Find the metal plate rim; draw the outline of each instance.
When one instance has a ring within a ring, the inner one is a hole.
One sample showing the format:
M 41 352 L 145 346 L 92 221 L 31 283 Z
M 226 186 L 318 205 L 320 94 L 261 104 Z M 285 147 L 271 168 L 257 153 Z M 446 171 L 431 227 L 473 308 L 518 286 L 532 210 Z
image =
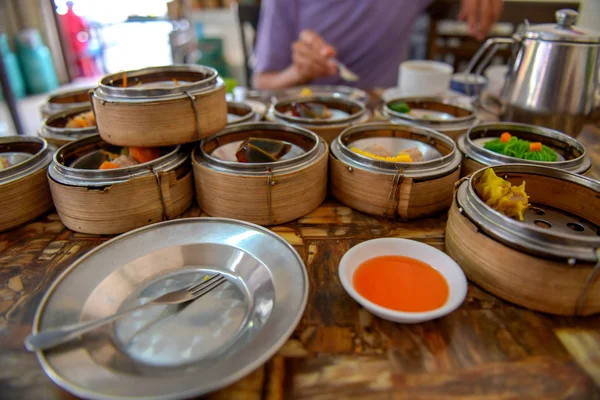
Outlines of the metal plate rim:
M 162 396 L 144 396 L 126 397 L 131 400 L 172 400 L 205 394 L 224 387 L 246 376 L 258 368 L 274 355 L 289 338 L 292 334 L 302 318 L 304 314 L 308 300 L 309 286 L 309 279 L 305 263 L 293 246 L 276 233 L 264 227 L 248 222 L 229 218 L 197 217 L 166 221 L 142 227 L 117 236 L 99 245 L 72 263 L 54 280 L 46 291 L 36 310 L 32 326 L 32 333 L 38 333 L 40 321 L 47 303 L 51 296 L 67 275 L 94 253 L 128 237 L 135 235 L 141 232 L 161 226 L 185 223 L 199 223 L 203 221 L 232 223 L 246 226 L 260 231 L 279 241 L 290 250 L 292 254 L 303 268 L 301 270 L 305 283 L 300 306 L 297 314 L 287 332 L 278 339 L 273 342 L 270 349 L 257 357 L 247 366 L 239 371 L 211 384 L 206 386 L 200 390 L 192 390 L 182 393 L 173 393 Z M 44 351 L 36 351 L 36 358 L 49 378 L 57 385 L 75 395 L 96 400 L 110 400 L 122 398 L 90 391 L 63 379 L 51 366 L 44 355 Z

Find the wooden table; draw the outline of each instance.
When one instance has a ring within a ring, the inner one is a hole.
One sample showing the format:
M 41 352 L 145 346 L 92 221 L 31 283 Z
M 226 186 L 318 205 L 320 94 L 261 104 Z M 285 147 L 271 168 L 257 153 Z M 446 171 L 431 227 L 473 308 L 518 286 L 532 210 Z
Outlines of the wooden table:
M 600 398 L 600 317 L 574 318 L 557 317 L 534 312 L 506 303 L 470 283 L 466 301 L 459 309 L 444 318 L 416 325 L 393 324 L 373 316 L 362 308 L 344 292 L 337 275 L 337 266 L 345 250 L 365 240 L 380 237 L 400 237 L 422 241 L 443 250 L 446 215 L 409 222 L 394 222 L 361 214 L 329 199 L 307 217 L 272 229 L 295 247 L 306 263 L 310 282 L 309 300 L 303 318 L 290 339 L 270 361 L 240 382 L 206 397 L 210 399 L 279 399 L 284 398 L 339 399 L 355 398 L 374 399 L 559 399 Z M 53 212 L 21 228 L 0 235 L 0 399 L 62 399 L 74 398 L 56 386 L 46 377 L 33 355 L 24 349 L 23 342 L 30 329 L 36 308 L 48 286 L 71 262 L 110 238 L 73 233 L 64 227 Z M 593 176 L 600 179 L 600 128 L 589 125 L 579 138 L 591 153 L 594 165 Z M 194 206 L 184 217 L 201 216 L 199 210 Z

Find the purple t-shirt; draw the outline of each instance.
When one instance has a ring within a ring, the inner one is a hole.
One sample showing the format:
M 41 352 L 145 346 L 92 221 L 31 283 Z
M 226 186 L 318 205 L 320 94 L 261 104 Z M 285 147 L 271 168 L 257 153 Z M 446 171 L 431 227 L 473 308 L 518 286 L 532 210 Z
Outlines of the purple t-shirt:
M 281 71 L 292 63 L 292 43 L 297 40 L 301 31 L 307 29 L 316 31 L 330 44 L 336 49 L 340 61 L 361 77 L 355 85 L 363 88 L 388 87 L 397 85 L 398 65 L 407 58 L 412 24 L 432 0 L 263 0 L 257 38 L 255 71 L 260 72 Z M 314 80 L 313 84 L 349 84 L 337 76 Z

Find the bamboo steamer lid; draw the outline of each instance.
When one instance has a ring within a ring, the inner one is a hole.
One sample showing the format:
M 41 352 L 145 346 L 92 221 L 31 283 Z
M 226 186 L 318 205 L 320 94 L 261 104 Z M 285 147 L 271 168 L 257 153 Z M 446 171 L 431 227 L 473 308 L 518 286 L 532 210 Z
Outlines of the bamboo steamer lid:
M 524 181 L 532 205 L 524 214 L 524 222 L 509 218 L 487 206 L 477 194 L 474 186 L 487 168 L 481 169 L 462 181 L 457 189 L 455 204 L 451 207 L 446 233 L 446 250 L 461 266 L 470 280 L 501 298 L 533 310 L 562 315 L 590 315 L 600 311 L 600 281 L 597 277 L 600 253 L 600 182 L 554 168 L 525 164 L 511 164 L 492 167 L 497 175 L 517 185 Z
M 575 139 L 561 132 L 547 128 L 527 124 L 504 122 L 500 123 L 487 123 L 478 125 L 472 128 L 458 140 L 458 146 L 463 155 L 463 175 L 468 175 L 486 166 L 514 163 L 538 165 L 552 167 L 578 174 L 586 174 L 591 168 L 591 161 L 584 146 Z M 519 138 L 533 142 L 540 142 L 556 151 L 560 159 L 553 162 L 525 160 L 496 153 L 483 147 L 486 142 L 497 138 L 504 132 L 508 132 Z
M 384 123 L 370 123 L 354 126 L 344 131 L 331 145 L 330 164 L 330 188 L 333 196 L 347 206 L 369 214 L 402 220 L 426 217 L 447 209 L 452 201 L 454 182 L 459 179 L 461 156 L 451 138 L 436 131 L 416 126 Z M 364 149 L 373 145 L 385 147 L 393 154 L 406 149 L 416 147 L 421 151 L 424 160 L 419 162 L 393 162 L 376 160 L 354 152 L 352 148 Z
M 91 111 L 91 105 L 89 104 L 82 107 L 72 108 L 53 114 L 44 120 L 38 132 L 38 136 L 44 139 L 49 143 L 58 147 L 82 138 L 97 135 L 98 133 L 96 125 L 83 128 L 67 128 L 66 125 L 69 120 L 79 114 Z
M 90 100 L 89 93 L 94 88 L 87 87 L 81 88 L 69 90 L 63 90 L 52 93 L 40 108 L 41 113 L 43 118 L 47 118 L 55 114 L 66 111 L 72 108 L 78 108 L 88 106 L 90 105 Z
M 325 198 L 327 187 L 327 157 L 328 149 L 326 143 L 310 131 L 290 125 L 257 122 L 235 125 L 205 139 L 194 150 L 192 157 L 198 205 L 208 214 L 212 216 L 239 219 L 263 225 L 274 225 L 284 223 L 302 217 L 317 208 Z M 280 140 L 290 145 L 291 149 L 278 162 L 250 163 L 238 162 L 235 153 L 243 141 L 250 138 L 258 138 Z
M 2 204 L 2 211 L 0 215 L 0 232 L 14 228 L 34 219 L 46 212 L 52 207 L 52 200 L 46 176 L 46 169 L 52 158 L 52 152 L 45 140 L 33 137 L 8 136 L 0 138 L 0 155 L 2 164 L 6 159 L 11 165 L 0 170 L 0 204 Z
M 223 80 L 219 78 L 216 70 L 208 67 L 196 65 L 173 65 L 175 66 L 155 67 L 109 75 L 102 78 L 97 88 L 92 92 L 91 97 L 99 132 L 103 140 L 114 145 L 125 146 L 155 147 L 176 145 L 197 141 L 223 129 L 227 123 L 227 106 L 225 98 L 225 86 Z
M 273 121 L 291 124 L 305 128 L 314 132 L 325 140 L 329 145 L 344 130 L 349 127 L 356 124 L 366 122 L 370 119 L 370 113 L 364 104 L 359 101 L 344 97 L 338 97 L 321 95 L 319 96 L 300 96 L 293 98 L 287 98 L 280 100 L 273 104 L 267 118 Z M 316 103 L 326 106 L 332 113 L 332 118 L 321 119 L 292 116 L 291 111 L 295 104 Z
M 71 230 L 92 234 L 118 234 L 152 223 L 175 218 L 184 212 L 193 202 L 193 181 L 188 154 L 179 146 L 160 148 L 161 156 L 152 161 L 118 169 L 101 170 L 97 169 L 101 162 L 105 160 L 104 151 L 118 153 L 121 148 L 104 143 L 98 135 L 74 141 L 60 148 L 55 154 L 48 171 L 48 179 L 56 208 L 60 219 Z
M 472 105 L 441 97 L 399 97 L 386 102 L 383 106 L 382 110 L 382 114 L 390 118 L 392 122 L 406 124 L 411 124 L 428 128 L 441 132 L 456 140 L 470 128 L 478 123 L 477 113 L 475 109 Z M 393 110 L 392 105 L 400 103 L 404 103 L 410 107 L 411 113 L 404 113 Z

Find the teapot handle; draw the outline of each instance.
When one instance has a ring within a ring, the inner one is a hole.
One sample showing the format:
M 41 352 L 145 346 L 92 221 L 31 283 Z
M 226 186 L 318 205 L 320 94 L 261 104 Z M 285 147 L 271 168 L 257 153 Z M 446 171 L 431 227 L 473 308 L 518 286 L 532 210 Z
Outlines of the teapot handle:
M 486 40 L 486 41 L 475 54 L 470 61 L 465 71 L 465 74 L 471 74 L 477 65 L 474 75 L 481 75 L 484 69 L 489 63 L 498 50 L 506 45 L 511 45 L 515 43 L 515 40 L 511 38 L 491 38 Z M 480 93 L 475 93 L 476 97 L 475 101 L 479 102 Z M 471 85 L 466 85 L 468 91 L 470 86 Z M 483 62 L 479 62 L 483 57 Z M 470 96 L 472 94 L 468 93 L 466 94 Z

